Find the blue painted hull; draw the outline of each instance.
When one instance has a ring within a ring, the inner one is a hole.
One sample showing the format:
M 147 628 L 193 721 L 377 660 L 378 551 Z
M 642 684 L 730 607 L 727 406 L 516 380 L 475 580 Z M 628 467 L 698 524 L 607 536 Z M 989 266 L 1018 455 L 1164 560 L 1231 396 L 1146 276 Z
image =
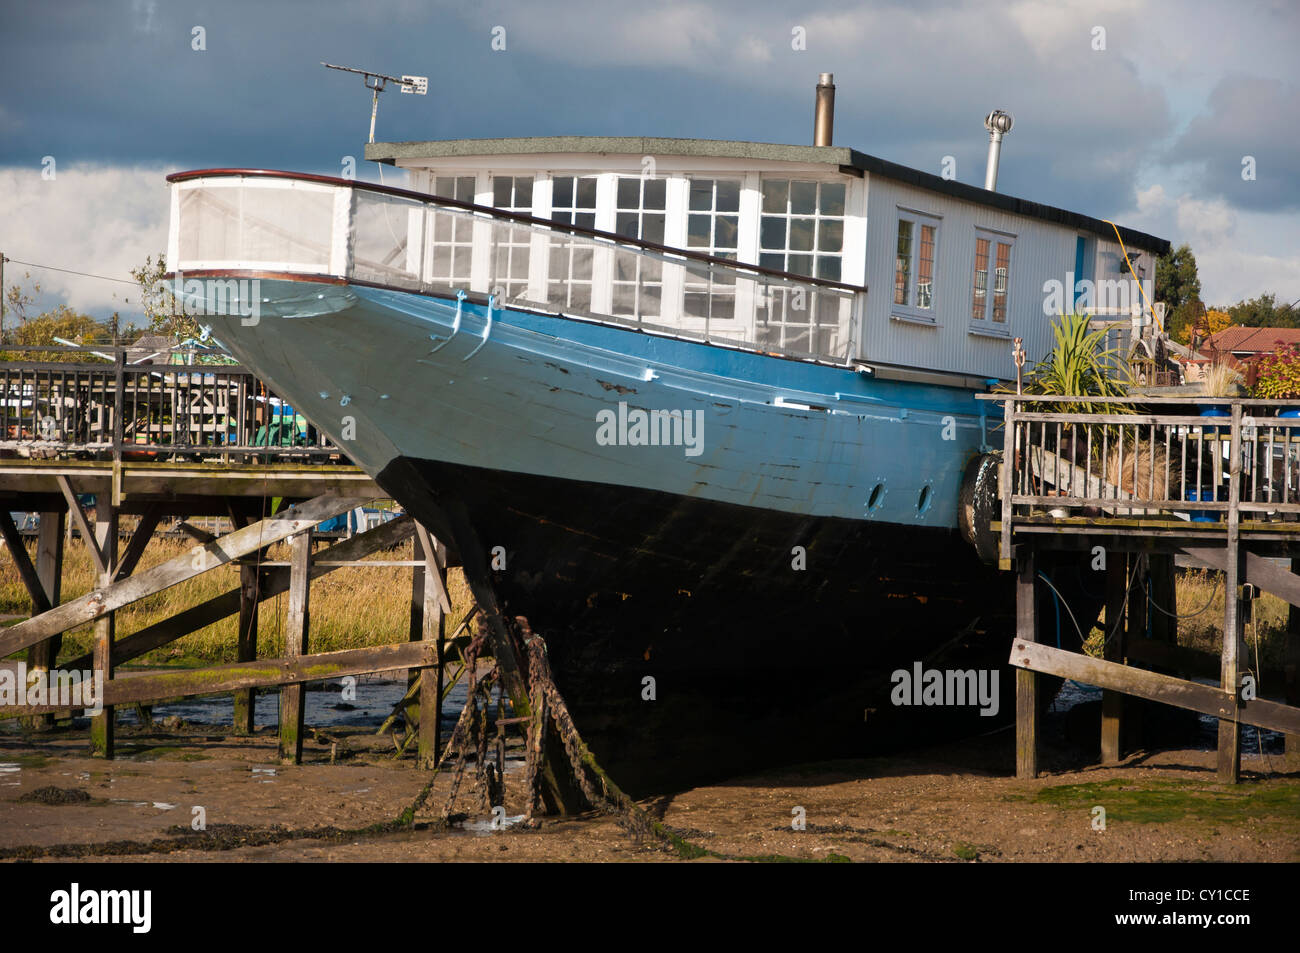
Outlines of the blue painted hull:
M 1010 578 L 981 563 L 955 529 L 961 472 L 986 439 L 980 406 L 970 391 L 873 380 L 859 372 L 659 337 L 619 328 L 523 312 L 493 312 L 457 302 L 364 288 L 263 282 L 262 293 L 281 312 L 250 327 L 219 317 L 216 336 L 343 447 L 390 493 L 436 532 L 449 536 L 448 507 L 464 507 L 485 548 L 503 547 L 507 568 L 494 574 L 508 613 L 525 615 L 548 641 L 557 677 L 594 749 L 635 792 L 783 760 L 878 750 L 934 736 L 987 730 L 1013 710 L 1008 654 L 1013 622 Z M 1000 718 L 981 717 L 974 709 L 900 709 L 889 705 L 889 673 L 919 660 L 931 667 L 1001 668 Z M 702 423 L 700 441 L 637 443 L 630 422 L 637 411 L 679 411 Z M 646 676 L 656 678 L 656 701 L 641 697 Z M 1074 577 L 1054 581 L 1069 591 Z

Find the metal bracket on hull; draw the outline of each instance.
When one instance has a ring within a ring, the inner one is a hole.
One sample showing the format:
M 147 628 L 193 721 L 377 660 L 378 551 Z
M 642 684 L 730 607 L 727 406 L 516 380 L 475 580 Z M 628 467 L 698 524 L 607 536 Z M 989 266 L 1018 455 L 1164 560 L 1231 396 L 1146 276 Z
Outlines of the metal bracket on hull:
M 468 361 L 484 347 L 488 341 L 491 332 L 492 324 L 492 315 L 493 311 L 496 306 L 496 295 L 489 295 L 486 319 L 481 341 L 473 350 L 462 359 L 462 361 Z
M 466 292 L 462 288 L 456 291 L 456 312 L 450 335 L 445 339 L 440 341 L 429 353 L 431 355 L 442 349 L 454 339 L 460 329 L 462 321 L 462 311 L 463 303 L 467 296 Z M 438 340 L 438 336 L 430 335 L 431 340 Z

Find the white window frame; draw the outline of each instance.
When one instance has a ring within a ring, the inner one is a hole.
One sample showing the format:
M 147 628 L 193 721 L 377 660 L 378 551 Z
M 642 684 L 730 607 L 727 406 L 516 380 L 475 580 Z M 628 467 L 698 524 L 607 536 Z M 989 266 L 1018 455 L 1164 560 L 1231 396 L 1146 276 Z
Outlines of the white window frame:
M 976 225 L 972 236 L 970 278 L 966 306 L 966 315 L 970 333 L 989 337 L 1012 338 L 1011 275 L 1015 273 L 1015 255 L 1016 235 Z M 975 267 L 977 252 L 977 241 L 984 238 L 990 242 L 988 265 L 985 270 L 986 284 L 985 315 L 981 320 L 974 317 L 973 308 L 975 285 Z M 996 247 L 999 243 L 1009 245 L 1006 281 L 1006 321 L 996 323 L 993 318 L 993 298 L 996 280 L 997 258 Z
M 939 263 L 942 233 L 942 216 L 902 206 L 897 206 L 893 222 L 890 245 L 892 266 L 890 271 L 889 298 L 891 315 L 895 320 L 939 326 L 938 311 L 941 300 L 938 290 Z M 918 266 L 921 243 L 921 230 L 924 225 L 934 228 L 934 255 L 932 265 L 930 307 L 919 307 L 915 303 L 919 296 Z M 911 221 L 913 230 L 908 276 L 908 304 L 897 304 L 894 299 L 897 276 L 897 246 L 901 221 Z

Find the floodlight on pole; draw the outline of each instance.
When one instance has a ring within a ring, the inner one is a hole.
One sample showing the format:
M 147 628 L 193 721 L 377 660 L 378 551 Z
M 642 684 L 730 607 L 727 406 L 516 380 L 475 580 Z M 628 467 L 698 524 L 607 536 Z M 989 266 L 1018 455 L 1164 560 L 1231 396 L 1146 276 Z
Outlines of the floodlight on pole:
M 326 63 L 322 61 L 321 65 L 331 69 L 359 74 L 363 76 L 364 85 L 372 91 L 372 107 L 368 142 L 374 143 L 375 127 L 379 93 L 383 91 L 387 83 L 391 82 L 399 85 L 402 92 L 423 95 L 427 94 L 428 78 L 420 76 L 408 76 L 396 77 L 365 70 Z

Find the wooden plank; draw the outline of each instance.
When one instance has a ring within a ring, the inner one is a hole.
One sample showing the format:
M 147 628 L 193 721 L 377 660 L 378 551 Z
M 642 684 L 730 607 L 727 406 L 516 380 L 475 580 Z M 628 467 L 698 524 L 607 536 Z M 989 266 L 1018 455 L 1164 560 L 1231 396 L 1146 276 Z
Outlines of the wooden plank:
M 308 653 L 310 574 L 312 535 L 311 529 L 305 529 L 293 537 L 290 574 L 289 602 L 285 627 L 284 659 L 288 663 Z M 301 760 L 304 723 L 304 690 L 301 684 L 285 686 L 280 692 L 279 707 L 280 732 L 279 745 L 279 756 L 282 763 L 300 764 Z
M 209 544 L 196 546 L 191 551 L 134 576 L 99 588 L 86 595 L 12 627 L 0 634 L 0 658 L 49 636 L 97 619 L 107 613 L 164 590 L 288 536 L 308 530 L 317 523 L 366 502 L 355 498 L 330 496 L 315 498 L 250 526 L 233 532 Z
M 434 645 L 420 642 L 345 650 L 283 659 L 236 663 L 202 669 L 184 669 L 128 675 L 114 679 L 105 685 L 105 705 L 118 705 L 157 703 L 171 699 L 225 694 L 244 688 L 268 688 L 327 680 L 344 676 L 401 670 L 434 664 Z M 6 714 L 22 715 L 65 710 L 50 706 L 16 706 L 6 710 Z
M 430 535 L 425 527 L 417 525 L 416 534 L 420 547 L 427 557 L 418 589 L 421 602 L 419 614 L 420 625 L 419 640 L 436 645 L 436 665 L 432 668 L 425 668 L 416 673 L 420 684 L 419 697 L 419 736 L 417 740 L 417 761 L 421 766 L 430 767 L 436 763 L 440 750 L 440 709 L 442 662 L 442 645 L 445 622 L 445 612 L 451 610 L 445 584 L 445 547 Z M 413 578 L 413 602 L 416 597 L 416 586 Z M 413 622 L 416 608 L 413 603 Z
M 1102 688 L 1109 688 L 1149 700 L 1192 710 L 1217 718 L 1227 718 L 1233 710 L 1233 697 L 1216 687 L 1130 667 L 1043 645 L 1015 639 L 1009 662 L 1015 667 L 1058 676 Z M 1280 732 L 1300 732 L 1300 708 L 1257 699 L 1240 705 L 1240 722 Z
M 1292 604 L 1289 609 L 1283 656 L 1283 681 L 1286 704 L 1293 706 L 1300 706 L 1300 607 Z M 1300 770 L 1300 732 L 1287 733 L 1284 739 L 1284 762 L 1287 769 L 1293 771 Z M 1300 558 L 1293 557 L 1290 562 L 1291 574 L 1300 574 Z
M 98 580 L 100 587 L 112 585 L 118 545 L 118 512 L 116 508 L 104 505 L 101 500 L 97 505 L 95 532 L 102 566 Z M 112 681 L 114 670 L 112 660 L 116 615 L 113 610 L 99 616 L 95 619 L 92 669 L 97 674 L 102 674 L 106 686 Z M 115 711 L 111 705 L 105 705 L 100 713 L 92 716 L 90 731 L 91 756 L 109 759 L 114 758 Z
M 131 575 L 152 538 L 162 514 L 162 507 L 155 503 L 148 506 L 142 515 L 114 574 L 114 580 L 123 579 Z
M 67 502 L 72 523 L 80 533 L 94 564 L 97 575 L 103 576 L 110 568 L 105 564 L 105 559 L 97 544 L 95 535 L 66 475 L 59 474 L 56 478 L 57 483 Z M 0 655 L 7 654 L 0 649 Z
M 240 589 L 236 588 L 153 624 L 114 644 L 114 665 L 120 665 L 160 646 L 219 621 L 238 611 L 240 607 Z M 372 552 L 397 545 L 413 533 L 413 520 L 404 515 L 333 546 L 322 553 L 336 556 L 336 562 L 358 560 Z M 290 574 L 287 567 L 265 571 L 259 601 L 263 601 L 288 590 Z M 340 567 L 313 559 L 311 569 L 313 580 Z M 65 663 L 67 669 L 82 669 L 91 665 L 91 656 L 86 655 Z
M 1038 739 L 1039 717 L 1037 676 L 1033 671 L 1020 670 L 1016 674 L 1016 777 L 1024 779 L 1036 778 L 1038 774 Z M 1029 644 L 1036 642 L 1037 613 L 1035 603 L 1035 572 L 1032 551 L 1025 550 L 1020 554 L 1016 587 L 1017 640 Z
M 27 551 L 25 541 L 15 524 L 8 509 L 0 508 L 0 532 L 33 606 L 33 616 L 51 609 L 51 603 Z M 0 653 L 1 657 L 9 653 Z
M 1104 630 L 1107 640 L 1103 649 L 1104 659 L 1121 663 L 1125 657 L 1126 641 L 1125 618 L 1129 576 L 1126 555 L 1121 553 L 1109 553 L 1106 583 L 1106 604 Z M 1105 764 L 1115 764 L 1123 758 L 1123 695 L 1112 691 L 1102 690 L 1101 761 Z
M 1300 606 L 1300 577 L 1277 564 L 1274 560 L 1247 551 L 1245 558 L 1245 580 L 1282 599 L 1292 606 Z M 1183 547 L 1179 552 L 1209 568 L 1225 571 L 1227 567 L 1227 552 L 1225 548 L 1197 547 Z M 1295 524 L 1299 530 L 1300 524 Z

